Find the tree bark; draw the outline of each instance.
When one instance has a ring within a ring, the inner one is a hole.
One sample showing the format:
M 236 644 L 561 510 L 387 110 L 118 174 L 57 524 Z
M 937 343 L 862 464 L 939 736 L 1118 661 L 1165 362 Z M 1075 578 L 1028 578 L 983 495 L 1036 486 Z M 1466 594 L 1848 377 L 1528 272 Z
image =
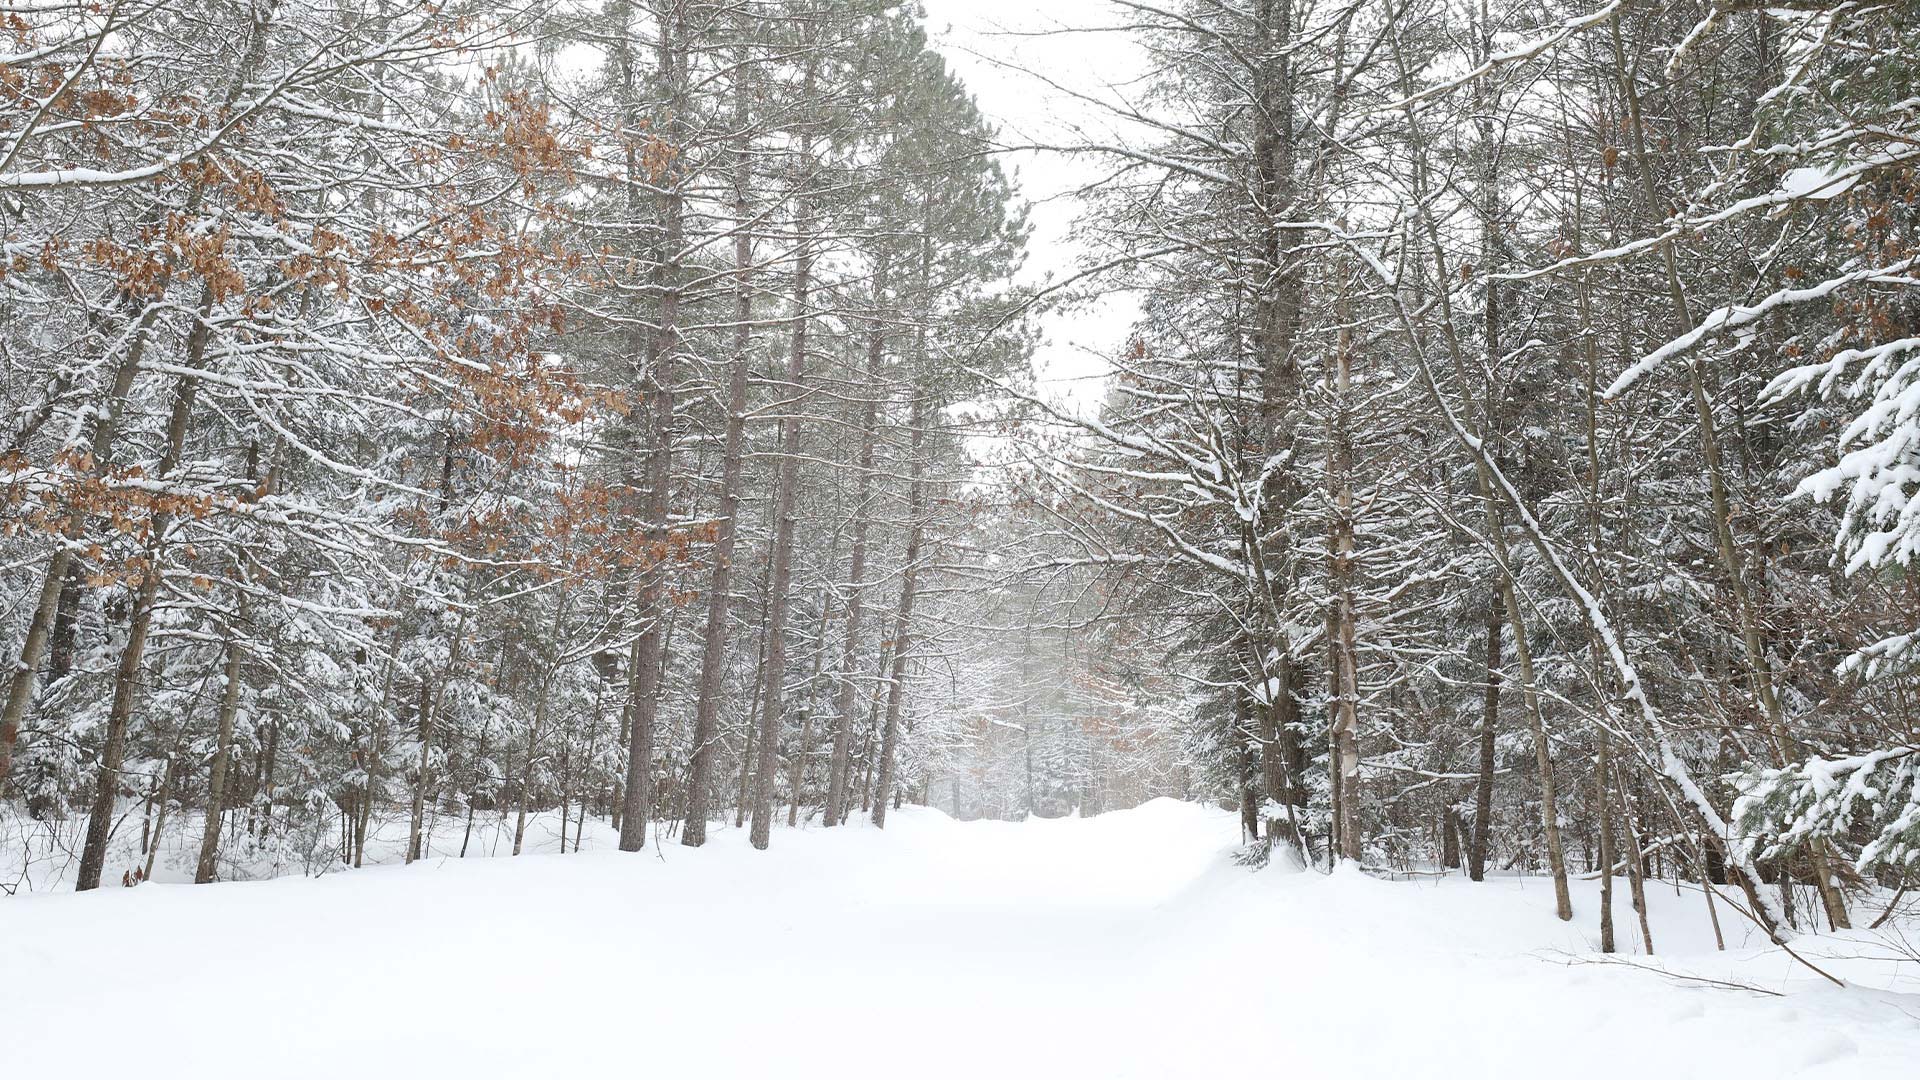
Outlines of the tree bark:
M 427 793 L 430 781 L 430 766 L 434 726 L 438 710 L 439 696 L 451 674 L 453 663 L 450 659 L 448 674 L 439 681 L 437 691 L 433 680 L 423 676 L 418 704 L 420 745 L 409 822 L 409 834 L 405 862 L 409 864 L 422 857 L 422 832 L 424 824 Z M 453 648 L 458 648 L 459 636 L 457 632 Z
M 169 815 L 169 806 L 179 755 L 175 753 L 167 756 L 163 769 L 162 781 L 157 797 L 157 811 L 151 834 L 146 847 L 141 881 L 152 880 L 158 850 Z
M 1528 636 L 1514 581 L 1510 554 L 1507 549 L 1504 528 L 1491 487 L 1483 472 L 1481 486 L 1487 509 L 1488 528 L 1500 575 L 1500 592 L 1508 623 L 1514 637 L 1514 653 L 1519 672 L 1523 711 L 1534 746 L 1536 771 L 1541 792 L 1543 834 L 1556 898 L 1556 913 L 1561 920 L 1571 920 L 1572 910 L 1558 811 L 1557 794 L 1550 745 L 1546 736 Z
M 196 885 L 215 881 L 217 851 L 221 836 L 222 817 L 235 720 L 238 706 L 241 668 L 241 648 L 230 629 L 226 646 L 226 661 L 223 673 L 224 680 L 218 713 L 216 751 L 211 765 L 208 800 L 195 879 Z
M 1328 644 L 1330 655 L 1331 727 L 1340 776 L 1335 820 L 1341 858 L 1358 863 L 1363 859 L 1364 839 L 1359 810 L 1361 783 L 1357 724 L 1358 688 L 1355 603 L 1352 578 L 1355 542 L 1351 483 L 1352 453 L 1348 399 L 1351 383 L 1352 337 L 1344 284 L 1338 300 L 1341 322 L 1330 381 L 1334 402 L 1329 414 L 1329 449 L 1326 470 L 1332 515 L 1329 527 L 1328 561 L 1334 601 L 1328 613 Z
M 802 408 L 810 321 L 815 222 L 809 176 L 799 175 L 795 214 L 797 242 L 792 287 L 795 316 L 783 390 L 791 399 L 781 420 L 775 497 L 766 658 L 749 839 L 753 847 L 764 850 L 770 844 L 779 744 L 784 715 L 787 650 L 786 632 L 791 604 L 792 551 L 794 540 Z M 798 163 L 802 171 L 813 167 L 812 127 L 808 126 L 800 137 Z M 802 81 L 802 100 L 811 100 L 817 65 L 816 53 L 809 52 Z
M 808 702 L 803 708 L 799 742 L 790 764 L 789 775 L 790 798 L 788 824 L 789 828 L 797 826 L 805 775 L 805 766 L 810 753 L 812 734 L 813 711 L 810 688 Z M 819 620 L 814 638 L 815 643 L 813 669 L 807 685 L 811 688 L 817 685 L 823 670 L 826 647 L 826 634 L 830 616 L 833 591 L 830 585 L 821 589 Z M 831 566 L 834 560 L 830 551 L 827 565 Z
M 1595 811 L 1600 819 L 1600 857 L 1599 928 L 1601 953 L 1613 953 L 1616 947 L 1613 914 L 1613 883 L 1616 846 L 1614 840 L 1612 809 L 1609 794 L 1610 784 L 1610 740 L 1603 728 L 1600 734 L 1598 757 L 1595 773 Z
M 911 647 L 912 617 L 918 574 L 918 563 L 924 528 L 924 492 L 922 450 L 925 425 L 926 396 L 916 392 L 913 409 L 908 513 L 910 517 L 908 539 L 903 562 L 902 591 L 894 628 L 893 662 L 878 764 L 878 779 L 872 795 L 872 820 L 877 827 L 884 827 L 888 804 L 895 773 L 901 711 Z
M 1247 695 L 1241 687 L 1235 686 L 1230 691 L 1233 704 L 1233 738 L 1238 750 L 1238 760 L 1240 779 L 1240 813 L 1243 842 L 1252 843 L 1260 838 L 1259 806 L 1256 795 L 1255 768 L 1250 745 L 1252 734 L 1248 729 Z M 956 816 L 958 816 L 958 792 L 956 779 L 955 796 Z
M 845 623 L 828 790 L 822 824 L 831 827 L 844 821 L 847 798 L 850 742 L 858 702 L 856 669 L 866 588 L 865 580 L 878 428 L 880 395 L 886 340 L 882 312 L 888 286 L 890 259 L 883 250 L 876 268 L 873 291 L 874 319 L 868 330 L 866 379 L 868 396 L 862 406 Z
M 1502 649 L 1503 635 L 1500 597 L 1497 592 L 1489 596 L 1486 625 L 1486 667 L 1487 679 L 1478 741 L 1479 771 L 1475 787 L 1475 814 L 1468 854 L 1468 868 L 1470 880 L 1483 881 L 1489 853 L 1489 840 L 1495 770 L 1499 699 L 1503 675 Z
M 750 88 L 747 79 L 750 47 L 742 43 L 734 60 L 741 70 L 735 86 L 734 124 L 739 140 L 734 150 L 733 196 L 736 234 L 734 252 L 735 322 L 733 330 L 733 354 L 729 369 L 719 516 L 716 528 L 706 621 L 687 782 L 687 809 L 681 843 L 687 847 L 704 845 L 711 804 L 710 782 L 717 742 L 718 709 L 724 683 L 734 555 L 736 550 L 744 463 L 744 430 L 751 356 L 753 248 L 748 198 L 752 169 L 748 137 Z
M 685 167 L 682 157 L 673 155 L 658 186 L 662 226 L 653 285 L 659 296 L 659 322 L 648 341 L 644 384 L 651 396 L 650 452 L 647 463 L 645 523 L 649 544 L 641 581 L 638 617 L 641 625 L 629 678 L 633 693 L 628 762 L 619 845 L 623 852 L 643 849 L 651 806 L 651 761 L 654 723 L 659 701 L 659 674 L 663 656 L 664 615 L 675 397 L 669 370 L 678 352 L 681 269 L 679 262 L 684 237 Z M 681 143 L 688 107 L 688 25 L 684 3 L 676 2 L 662 20 L 657 48 L 659 72 L 668 89 L 666 134 L 670 142 Z M 644 181 L 630 174 L 630 184 Z
M 1654 951 L 1647 911 L 1643 860 L 1645 855 L 1644 845 L 1638 840 L 1641 834 L 1625 792 L 1623 784 L 1616 783 L 1611 785 L 1614 797 L 1618 802 L 1629 838 L 1634 840 L 1635 851 L 1627 860 L 1631 902 L 1639 923 L 1645 955 L 1653 955 Z

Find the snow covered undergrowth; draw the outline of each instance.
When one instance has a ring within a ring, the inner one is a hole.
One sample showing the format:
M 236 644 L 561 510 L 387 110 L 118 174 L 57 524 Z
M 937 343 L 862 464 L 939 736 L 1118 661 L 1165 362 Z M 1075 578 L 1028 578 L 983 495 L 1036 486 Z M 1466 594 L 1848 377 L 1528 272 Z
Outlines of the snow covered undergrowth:
M 1771 949 L 1714 950 L 1701 896 L 1656 887 L 1650 896 L 1656 948 L 1675 970 L 1784 991 L 1782 998 L 1681 983 L 1647 971 L 1590 964 L 1595 882 L 1578 883 L 1574 925 L 1553 919 L 1551 890 L 1541 880 L 1403 882 L 1240 868 L 1227 856 L 1237 828 L 1230 814 L 1165 800 L 1088 820 L 964 824 L 908 807 L 886 829 L 780 830 L 764 854 L 725 830 L 708 847 L 621 854 L 590 822 L 585 853 L 428 862 L 322 876 L 197 887 L 162 884 L 0 900 L 0 1072 L 9 1077 L 111 1075 L 136 1058 L 144 1076 L 693 1076 L 1136 1077 L 1674 1076 L 1859 1077 L 1920 1062 L 1920 980 L 1869 953 L 1868 934 L 1804 942 L 1858 988 L 1830 989 Z M 1620 938 L 1635 940 L 1622 881 Z M 1723 908 L 1731 946 L 1741 933 Z

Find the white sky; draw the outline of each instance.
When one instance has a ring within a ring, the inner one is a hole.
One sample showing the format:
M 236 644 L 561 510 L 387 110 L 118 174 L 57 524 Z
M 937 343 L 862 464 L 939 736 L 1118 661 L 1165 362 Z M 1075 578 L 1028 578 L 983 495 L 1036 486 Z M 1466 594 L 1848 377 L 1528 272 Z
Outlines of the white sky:
M 1068 144 L 1111 134 L 1119 126 L 1105 110 L 1048 86 L 1048 81 L 1096 98 L 1107 85 L 1122 85 L 1140 75 L 1145 59 L 1129 34 L 1118 32 L 1049 32 L 1117 25 L 1122 18 L 1105 0 L 923 0 L 930 38 L 973 94 L 980 109 L 1001 131 L 1002 142 Z M 1102 161 L 1047 152 L 1019 152 L 1002 159 L 1022 196 L 1032 203 L 1033 233 L 1022 283 L 1060 280 L 1075 271 L 1085 250 L 1074 238 L 1074 223 L 1081 209 L 1071 193 L 1103 175 Z M 1109 357 L 1123 345 L 1138 308 L 1129 296 L 1114 296 L 1082 309 L 1043 316 L 1035 367 L 1044 392 L 1061 397 L 1080 410 L 1097 406 Z

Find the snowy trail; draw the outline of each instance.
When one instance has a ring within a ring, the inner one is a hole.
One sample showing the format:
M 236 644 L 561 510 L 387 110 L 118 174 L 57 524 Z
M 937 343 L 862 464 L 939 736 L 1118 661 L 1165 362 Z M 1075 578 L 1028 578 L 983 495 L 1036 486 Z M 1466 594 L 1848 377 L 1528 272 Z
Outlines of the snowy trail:
M 960 824 L 909 809 L 888 829 L 780 832 L 766 854 L 727 832 L 706 849 L 467 860 L 207 888 L 161 885 L 0 901 L 0 1076 L 111 1076 L 137 1058 L 144 1075 L 338 1077 L 653 1075 L 665 1076 L 1182 1077 L 1620 1076 L 1634 1074 L 1847 1077 L 1920 1063 L 1920 995 L 1816 989 L 1771 953 L 1712 953 L 1699 896 L 1653 895 L 1655 942 L 1691 970 L 1789 991 L 1783 999 L 1679 985 L 1647 972 L 1566 964 L 1585 949 L 1592 890 L 1575 895 L 1583 919 L 1563 927 L 1541 882 L 1425 885 L 1239 869 L 1225 857 L 1234 819 L 1212 810 L 1163 801 L 1085 821 Z M 1841 959 L 1849 979 L 1888 982 L 1893 964 Z M 1824 938 L 1826 953 L 1858 952 L 1860 943 Z

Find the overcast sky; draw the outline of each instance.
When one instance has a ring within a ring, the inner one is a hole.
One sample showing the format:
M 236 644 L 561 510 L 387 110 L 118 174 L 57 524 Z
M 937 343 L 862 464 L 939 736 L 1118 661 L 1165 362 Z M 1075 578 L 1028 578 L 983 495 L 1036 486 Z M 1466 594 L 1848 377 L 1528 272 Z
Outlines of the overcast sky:
M 1129 34 L 1096 29 L 1116 26 L 1121 18 L 1105 0 L 924 0 L 930 36 L 1008 143 L 1070 143 L 1115 132 L 1114 120 L 1096 105 L 1054 89 L 1048 82 L 1097 98 L 1107 86 L 1138 78 L 1144 60 Z M 1083 250 L 1073 237 L 1080 206 L 1070 193 L 1104 174 L 1100 160 L 1046 152 L 1018 152 L 1003 161 L 1032 208 L 1033 233 L 1023 279 L 1037 283 L 1051 274 L 1057 281 L 1076 270 Z M 1046 315 L 1041 323 L 1043 341 L 1035 361 L 1044 387 L 1083 408 L 1097 404 L 1107 357 L 1123 344 L 1137 308 L 1127 297 L 1113 297 L 1084 310 Z

